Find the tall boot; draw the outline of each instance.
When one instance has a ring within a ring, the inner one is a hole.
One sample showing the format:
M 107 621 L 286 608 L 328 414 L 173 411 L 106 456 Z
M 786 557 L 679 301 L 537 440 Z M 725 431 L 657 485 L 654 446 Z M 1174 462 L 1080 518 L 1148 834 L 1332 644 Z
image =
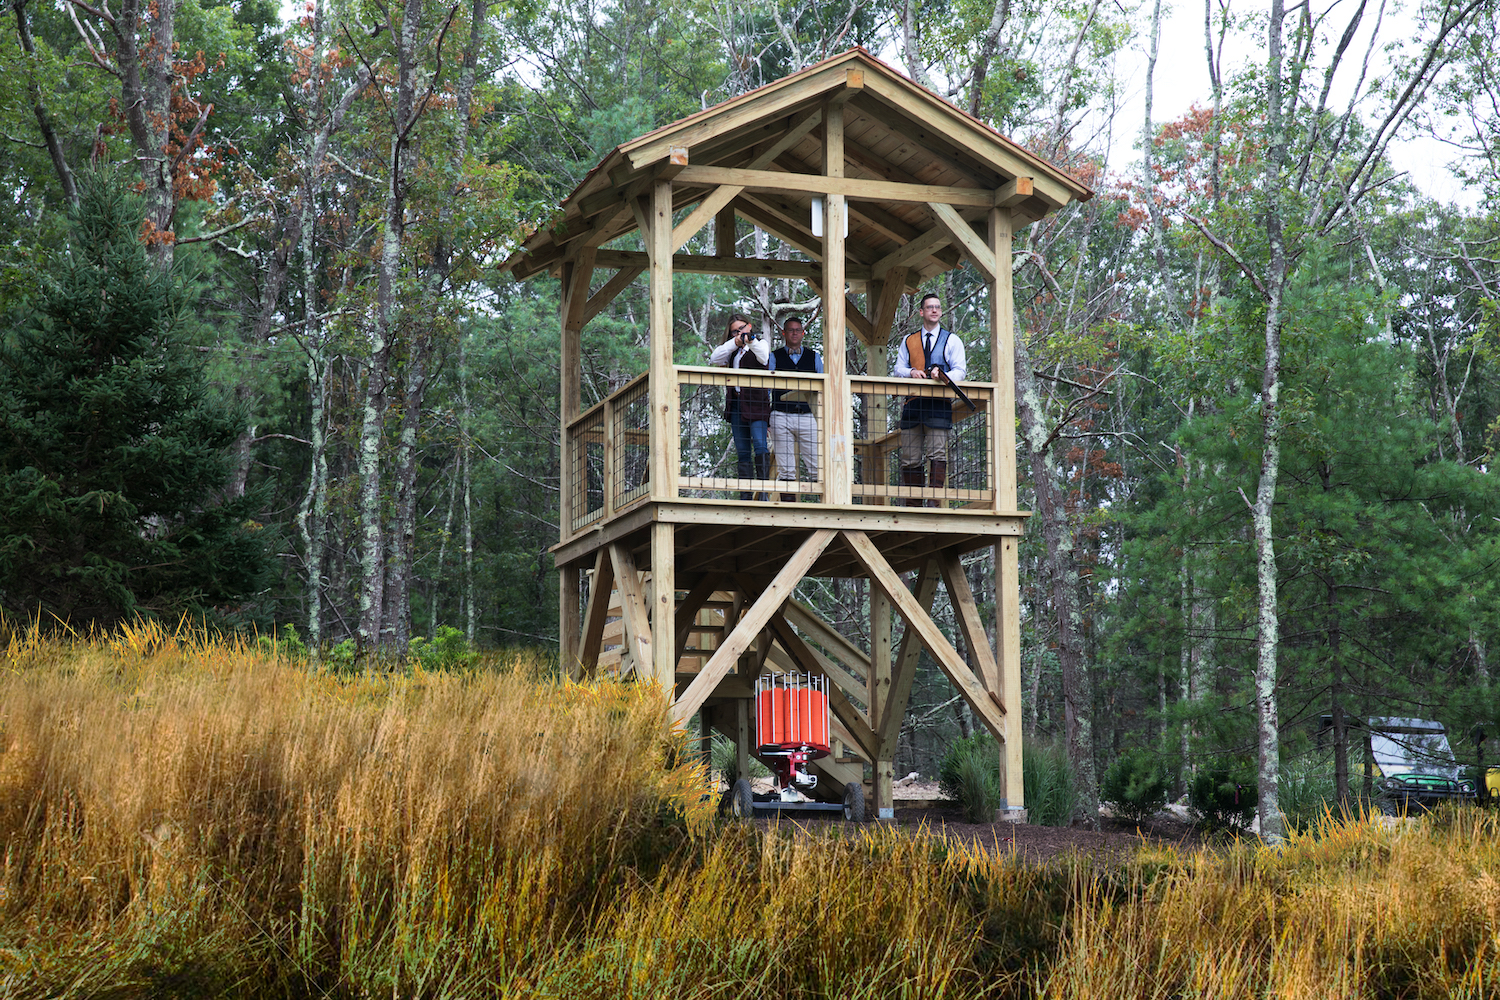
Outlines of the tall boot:
M 946 485 L 946 472 L 947 464 L 945 460 L 933 460 L 930 464 L 930 472 L 929 485 L 935 489 L 943 489 Z M 928 505 L 932 507 L 943 507 L 944 501 L 940 498 L 935 498 L 928 501 Z
M 783 493 L 779 495 L 782 503 L 794 503 L 798 500 L 797 494 L 789 493 Z
M 740 459 L 737 463 L 737 478 L 744 480 L 752 478 L 752 467 L 750 459 Z M 743 490 L 740 493 L 739 499 L 747 501 L 752 499 L 753 495 L 751 491 Z
M 756 479 L 765 480 L 769 479 L 770 465 L 770 454 L 759 454 L 754 457 L 756 475 Z M 756 494 L 756 499 L 766 503 L 769 499 L 768 493 L 763 492 Z
M 925 486 L 924 470 L 919 466 L 902 466 L 902 486 L 913 487 L 921 488 Z M 924 500 L 915 497 L 904 500 L 904 505 L 910 507 L 920 507 L 924 505 Z

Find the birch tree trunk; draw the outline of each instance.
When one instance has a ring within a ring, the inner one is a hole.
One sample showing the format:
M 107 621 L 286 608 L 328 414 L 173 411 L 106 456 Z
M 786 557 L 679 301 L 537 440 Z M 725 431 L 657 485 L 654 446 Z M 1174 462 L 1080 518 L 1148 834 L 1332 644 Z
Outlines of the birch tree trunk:
M 1281 413 L 1280 409 L 1282 312 L 1287 274 L 1281 202 L 1287 143 L 1284 115 L 1282 65 L 1284 0 L 1272 0 L 1268 28 L 1266 151 L 1264 173 L 1266 207 L 1265 226 L 1269 254 L 1266 275 L 1265 351 L 1261 394 L 1262 458 L 1252 516 L 1256 546 L 1257 622 L 1254 694 L 1257 711 L 1258 814 L 1262 839 L 1275 844 L 1283 839 L 1278 800 L 1279 758 L 1279 720 L 1276 688 L 1279 636 L 1276 563 L 1273 516 L 1280 465 Z
M 400 318 L 396 299 L 405 226 L 406 176 L 415 153 L 409 141 L 416 114 L 416 73 L 422 9 L 420 0 L 406 0 L 396 46 L 396 90 L 391 119 L 392 128 L 377 293 L 376 321 L 371 331 L 369 362 L 359 446 L 361 545 L 362 549 L 359 641 L 365 651 L 389 653 L 394 642 L 394 624 L 387 616 L 386 586 L 387 563 L 383 534 L 384 514 L 382 447 L 391 353 Z

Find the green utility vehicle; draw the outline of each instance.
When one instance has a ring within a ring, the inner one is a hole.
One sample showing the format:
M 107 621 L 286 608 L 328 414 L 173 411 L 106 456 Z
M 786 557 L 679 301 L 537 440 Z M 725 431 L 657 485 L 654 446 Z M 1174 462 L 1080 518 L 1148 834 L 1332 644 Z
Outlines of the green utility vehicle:
M 1369 749 L 1374 761 L 1377 802 L 1386 814 L 1399 815 L 1424 811 L 1442 802 L 1476 802 L 1475 781 L 1463 777 L 1442 723 L 1413 718 L 1379 717 L 1369 719 Z

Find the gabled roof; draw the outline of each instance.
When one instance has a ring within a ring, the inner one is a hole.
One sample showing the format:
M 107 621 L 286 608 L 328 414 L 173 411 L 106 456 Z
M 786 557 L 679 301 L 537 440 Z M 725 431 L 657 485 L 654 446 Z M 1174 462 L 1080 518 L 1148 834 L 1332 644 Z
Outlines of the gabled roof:
M 729 203 L 739 215 L 796 247 L 812 261 L 821 261 L 823 242 L 810 231 L 811 201 L 823 181 L 823 107 L 831 99 L 844 107 L 844 176 L 851 219 L 846 249 L 848 278 L 880 277 L 894 266 L 907 267 L 910 287 L 959 263 L 951 227 L 938 226 L 928 202 L 944 202 L 970 223 L 981 222 L 996 203 L 1032 219 L 1093 194 L 1087 187 L 972 116 L 937 97 L 858 47 L 780 80 L 670 124 L 614 148 L 563 203 L 552 223 L 532 234 L 504 265 L 522 279 L 556 266 L 586 247 L 596 247 L 637 229 L 635 202 L 658 176 L 673 176 L 674 209 L 701 203 L 721 186 L 745 187 Z

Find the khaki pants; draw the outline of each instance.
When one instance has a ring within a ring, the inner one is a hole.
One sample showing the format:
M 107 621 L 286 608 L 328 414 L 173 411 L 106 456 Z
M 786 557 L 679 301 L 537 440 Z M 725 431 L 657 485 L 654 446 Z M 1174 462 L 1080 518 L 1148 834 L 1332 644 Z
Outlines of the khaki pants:
M 919 424 L 913 427 L 901 429 L 901 449 L 900 462 L 903 467 L 924 467 L 931 462 L 946 462 L 949 428 L 934 428 Z
M 806 482 L 817 481 L 819 470 L 819 446 L 817 421 L 812 413 L 802 414 L 773 411 L 770 418 L 770 436 L 772 449 L 776 456 L 779 480 L 790 481 L 798 480 L 797 469 L 799 456 L 807 471 Z

